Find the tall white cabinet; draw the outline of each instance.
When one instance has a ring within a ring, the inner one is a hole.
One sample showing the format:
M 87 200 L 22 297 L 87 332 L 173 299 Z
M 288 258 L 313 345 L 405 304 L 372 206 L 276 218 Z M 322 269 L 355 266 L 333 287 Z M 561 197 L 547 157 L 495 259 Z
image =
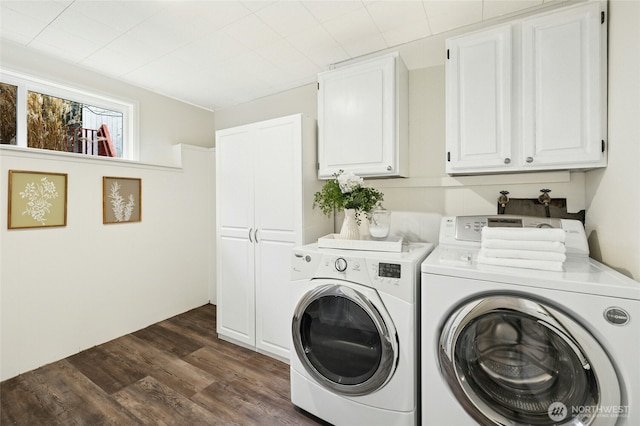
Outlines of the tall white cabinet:
M 290 323 L 289 307 L 290 261 L 292 247 L 314 241 L 319 237 L 332 232 L 332 222 L 317 209 L 313 210 L 313 194 L 322 187 L 316 176 L 315 141 L 315 122 L 300 114 L 216 131 L 216 175 L 217 331 L 220 337 L 286 361 L 289 357 Z
M 446 85 L 447 154 L 446 171 L 451 174 L 595 168 L 606 166 L 606 29 L 605 4 L 593 1 L 554 10 L 447 40 Z

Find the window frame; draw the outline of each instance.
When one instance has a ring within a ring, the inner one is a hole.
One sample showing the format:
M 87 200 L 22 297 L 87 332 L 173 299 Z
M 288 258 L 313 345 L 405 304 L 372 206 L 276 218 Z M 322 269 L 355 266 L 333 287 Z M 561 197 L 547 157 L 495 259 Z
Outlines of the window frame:
M 17 87 L 16 106 L 16 142 L 15 146 L 23 148 L 34 149 L 28 147 L 27 134 L 27 95 L 29 91 L 90 105 L 123 113 L 123 143 L 122 156 L 118 159 L 139 161 L 139 145 L 136 138 L 138 109 L 136 103 L 122 99 L 110 97 L 67 86 L 62 84 L 7 70 L 0 68 L 0 82 L 12 85 Z M 84 154 L 92 158 L 97 156 Z

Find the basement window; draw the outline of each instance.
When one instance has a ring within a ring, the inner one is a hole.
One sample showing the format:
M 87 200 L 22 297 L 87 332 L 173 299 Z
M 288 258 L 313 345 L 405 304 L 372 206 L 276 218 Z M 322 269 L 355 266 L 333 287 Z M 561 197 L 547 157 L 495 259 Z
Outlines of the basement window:
M 100 156 L 136 160 L 137 152 L 133 145 L 133 128 L 135 108 L 133 104 L 111 99 L 12 73 L 2 72 L 0 76 L 0 116 L 2 120 L 0 130 L 0 143 L 25 147 L 66 152 L 89 156 Z

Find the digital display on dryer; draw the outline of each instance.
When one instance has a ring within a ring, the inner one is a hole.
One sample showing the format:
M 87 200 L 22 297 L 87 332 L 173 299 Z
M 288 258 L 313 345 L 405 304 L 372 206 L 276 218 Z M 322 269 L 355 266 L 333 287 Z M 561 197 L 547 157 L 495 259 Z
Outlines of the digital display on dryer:
M 394 278 L 398 279 L 401 278 L 401 264 L 385 263 L 379 263 L 379 269 L 378 273 L 379 277 Z

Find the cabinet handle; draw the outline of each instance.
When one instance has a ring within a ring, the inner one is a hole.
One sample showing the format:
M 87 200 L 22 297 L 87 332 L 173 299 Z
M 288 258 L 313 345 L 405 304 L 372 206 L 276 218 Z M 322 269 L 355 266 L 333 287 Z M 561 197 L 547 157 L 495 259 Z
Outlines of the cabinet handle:
M 534 161 L 533 157 L 527 157 L 526 160 L 527 163 L 532 163 Z
M 511 161 L 510 158 L 505 158 L 504 160 L 504 164 L 510 164 Z
M 254 237 L 255 243 L 259 243 L 258 236 L 258 230 L 256 227 L 256 230 L 254 232 Z
M 254 228 L 250 228 L 248 238 L 249 236 L 249 240 L 252 244 L 253 243 L 252 236 L 251 236 L 253 229 Z
M 388 165 L 387 167 L 387 171 L 392 171 L 393 169 L 391 165 Z

